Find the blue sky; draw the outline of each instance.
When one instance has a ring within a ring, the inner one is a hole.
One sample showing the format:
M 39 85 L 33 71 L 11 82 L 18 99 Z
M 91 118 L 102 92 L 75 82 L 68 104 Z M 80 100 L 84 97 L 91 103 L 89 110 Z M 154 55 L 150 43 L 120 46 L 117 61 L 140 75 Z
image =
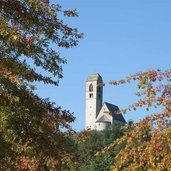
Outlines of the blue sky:
M 64 9 L 77 9 L 79 13 L 79 18 L 69 18 L 64 21 L 68 22 L 71 25 L 78 28 L 82 32 L 84 33 L 84 37 L 77 48 L 61 50 L 54 46 L 55 49 L 65 56 L 68 62 L 63 68 L 64 70 L 64 77 L 60 82 L 59 87 L 43 85 L 39 85 L 36 92 L 42 97 L 46 98 L 48 97 L 58 105 L 62 106 L 62 108 L 70 110 L 77 118 L 73 126 L 77 131 L 84 129 L 85 121 L 85 83 L 86 79 L 91 73 L 98 72 L 102 76 L 105 83 L 114 80 L 122 79 L 128 75 L 140 71 L 146 71 L 153 68 L 155 69 L 160 68 L 164 70 L 171 67 L 171 1 L 169 0 L 87 0 L 61 0 L 57 1 L 55 0 L 51 2 L 57 2 L 61 4 Z M 135 85 L 128 85 L 117 87 L 106 85 L 104 88 L 104 101 L 112 103 L 122 108 L 136 101 L 137 99 L 133 93 L 135 92 Z M 127 121 L 130 119 L 137 121 L 148 115 L 143 109 L 124 115 Z

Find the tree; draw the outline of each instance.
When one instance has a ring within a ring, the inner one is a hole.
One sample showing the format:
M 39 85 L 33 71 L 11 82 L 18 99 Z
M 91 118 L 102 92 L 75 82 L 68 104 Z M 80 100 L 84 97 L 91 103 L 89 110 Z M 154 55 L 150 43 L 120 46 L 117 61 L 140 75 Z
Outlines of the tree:
M 62 65 L 66 63 L 66 59 L 61 57 L 58 52 L 51 48 L 51 44 L 55 44 L 59 48 L 68 48 L 77 46 L 79 40 L 82 36 L 76 28 L 71 28 L 58 17 L 60 13 L 67 17 L 76 17 L 78 15 L 76 10 L 63 10 L 59 4 L 50 4 L 49 0 L 1 0 L 0 3 L 0 126 L 0 146 L 1 150 L 0 155 L 0 170 L 40 170 L 61 169 L 61 160 L 65 154 L 69 152 L 68 143 L 69 143 L 65 133 L 61 131 L 61 128 L 65 128 L 66 132 L 72 131 L 69 123 L 74 121 L 74 116 L 69 111 L 63 110 L 47 99 L 43 99 L 34 93 L 35 88 L 34 84 L 37 82 L 42 82 L 46 84 L 58 85 L 59 79 L 62 79 Z M 41 73 L 49 73 L 46 75 L 41 74 L 38 70 L 46 71 Z
M 73 136 L 70 137 L 72 142 L 71 145 L 73 148 L 72 156 L 70 156 L 70 160 L 68 160 L 68 168 L 64 170 L 73 171 L 77 170 L 80 171 L 93 171 L 97 170 L 102 171 L 107 171 L 111 170 L 111 166 L 113 163 L 113 156 L 115 156 L 118 152 L 118 150 L 112 150 L 108 153 L 106 153 L 100 156 L 96 156 L 95 154 L 101 149 L 107 146 L 115 140 L 123 135 L 124 130 L 121 129 L 121 127 L 118 127 L 112 130 L 97 131 L 93 130 L 87 130 L 77 133 Z M 122 147 L 117 147 L 120 148 Z
M 170 164 L 171 156 L 171 100 L 171 83 L 170 85 L 171 77 L 171 69 L 165 71 L 157 70 L 151 70 L 147 72 L 142 72 L 131 75 L 124 80 L 109 82 L 113 85 L 118 85 L 128 83 L 132 81 L 138 81 L 137 87 L 140 91 L 136 93 L 138 96 L 142 97 L 139 101 L 131 105 L 127 108 L 120 111 L 125 113 L 129 110 L 135 110 L 139 107 L 145 106 L 148 112 L 151 108 L 158 108 L 159 112 L 146 117 L 138 123 L 131 124 L 129 127 L 131 128 L 130 131 L 126 132 L 123 136 L 112 143 L 107 147 L 101 150 L 102 151 L 96 155 L 98 155 L 101 153 L 105 153 L 112 148 L 119 144 L 123 147 L 119 152 L 114 158 L 113 170 L 118 171 L 124 170 L 127 171 L 136 170 L 134 171 L 145 170 L 151 170 L 169 171 L 171 168 L 171 162 Z

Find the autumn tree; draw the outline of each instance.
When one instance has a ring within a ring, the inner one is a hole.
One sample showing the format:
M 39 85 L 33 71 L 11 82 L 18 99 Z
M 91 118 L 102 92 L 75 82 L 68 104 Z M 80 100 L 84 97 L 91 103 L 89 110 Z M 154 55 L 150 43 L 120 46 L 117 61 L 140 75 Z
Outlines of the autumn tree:
M 155 170 L 164 171 L 169 171 L 171 168 L 171 111 L 171 69 L 165 71 L 157 70 L 151 70 L 147 72 L 141 72 L 128 76 L 126 79 L 117 81 L 111 81 L 110 84 L 115 85 L 119 85 L 129 83 L 136 81 L 139 91 L 135 94 L 140 97 L 139 101 L 120 111 L 126 113 L 132 110 L 136 110 L 140 107 L 144 107 L 148 111 L 151 109 L 155 109 L 156 113 L 147 116 L 139 122 L 131 125 L 131 129 L 122 136 L 108 146 L 102 149 L 100 152 L 96 153 L 97 156 L 106 153 L 117 146 L 119 143 L 123 147 L 114 158 L 114 163 L 112 166 L 113 170 L 118 171 L 130 171 L 134 170 L 137 171 L 141 170 L 144 171 L 148 170 L 151 171 Z
M 69 48 L 77 46 L 78 42 L 82 35 L 78 33 L 78 30 L 67 25 L 57 16 L 66 17 L 76 17 L 78 15 L 76 10 L 65 10 L 58 4 L 51 4 L 49 0 L 1 0 L 0 3 L 0 170 L 61 170 L 61 161 L 64 155 L 69 152 L 68 143 L 66 133 L 71 131 L 70 123 L 74 121 L 74 116 L 68 110 L 63 110 L 47 99 L 43 99 L 34 93 L 36 83 L 39 82 L 46 84 L 58 85 L 59 80 L 62 78 L 62 65 L 66 63 L 66 59 L 60 56 L 59 52 L 57 50 L 60 48 Z M 65 129 L 65 133 L 61 131 L 61 127 Z M 51 48 L 53 43 L 55 45 L 55 49 Z M 38 72 L 38 69 L 44 72 Z M 45 75 L 40 73 L 47 73 Z

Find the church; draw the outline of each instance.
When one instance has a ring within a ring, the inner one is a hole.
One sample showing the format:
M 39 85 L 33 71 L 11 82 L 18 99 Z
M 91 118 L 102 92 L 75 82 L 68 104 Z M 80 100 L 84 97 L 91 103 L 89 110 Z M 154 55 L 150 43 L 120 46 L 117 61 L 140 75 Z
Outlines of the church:
M 86 109 L 85 116 L 86 114 L 85 123 L 85 128 L 88 129 L 100 131 L 106 129 L 111 129 L 113 125 L 118 124 L 122 124 L 123 126 L 126 122 L 122 114 L 117 114 L 115 113 L 119 110 L 118 106 L 105 102 L 103 104 L 103 81 L 101 76 L 97 73 L 93 74 L 92 74 L 87 78 L 86 83 Z

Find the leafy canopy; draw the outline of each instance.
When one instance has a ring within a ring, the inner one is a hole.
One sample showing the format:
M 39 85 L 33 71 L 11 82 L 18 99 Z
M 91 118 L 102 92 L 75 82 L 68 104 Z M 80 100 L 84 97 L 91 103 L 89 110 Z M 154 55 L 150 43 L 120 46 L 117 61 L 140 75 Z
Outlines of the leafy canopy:
M 132 124 L 130 131 L 126 132 L 123 136 L 112 143 L 108 146 L 104 148 L 96 154 L 98 155 L 106 153 L 111 149 L 119 145 L 124 146 L 114 158 L 113 170 L 118 171 L 129 171 L 133 170 L 137 171 L 142 170 L 146 170 L 153 171 L 151 170 L 169 171 L 171 168 L 171 111 L 171 83 L 170 85 L 171 77 L 171 69 L 165 71 L 157 70 L 151 70 L 147 72 L 141 72 L 128 76 L 126 79 L 117 81 L 111 81 L 110 84 L 115 85 L 119 85 L 127 83 L 131 83 L 133 81 L 137 81 L 137 87 L 139 91 L 135 93 L 141 98 L 135 104 L 134 103 L 121 111 L 125 113 L 131 110 L 135 110 L 140 107 L 145 107 L 147 111 L 153 108 L 159 108 L 159 112 L 157 112 L 144 118 L 138 123 Z
M 40 170 L 45 169 L 60 168 L 61 159 L 65 154 L 69 152 L 68 141 L 65 133 L 60 130 L 65 127 L 66 131 L 71 131 L 70 124 L 75 119 L 71 113 L 58 107 L 47 99 L 42 99 L 35 94 L 34 93 L 35 86 L 33 85 L 37 82 L 42 82 L 46 84 L 58 85 L 59 79 L 62 79 L 62 65 L 66 63 L 66 59 L 61 57 L 57 49 L 64 48 L 69 48 L 77 46 L 79 40 L 82 36 L 75 27 L 73 28 L 64 23 L 58 16 L 62 14 L 65 17 L 76 17 L 78 15 L 76 10 L 63 10 L 59 4 L 50 4 L 49 0 L 1 0 L 0 3 L 0 123 L 0 146 L 1 150 L 0 155 L 0 170 L 21 170 L 25 169 L 32 170 Z M 51 44 L 56 45 L 55 49 L 52 48 Z M 41 74 L 38 70 L 42 70 Z M 42 73 L 47 73 L 46 75 Z

